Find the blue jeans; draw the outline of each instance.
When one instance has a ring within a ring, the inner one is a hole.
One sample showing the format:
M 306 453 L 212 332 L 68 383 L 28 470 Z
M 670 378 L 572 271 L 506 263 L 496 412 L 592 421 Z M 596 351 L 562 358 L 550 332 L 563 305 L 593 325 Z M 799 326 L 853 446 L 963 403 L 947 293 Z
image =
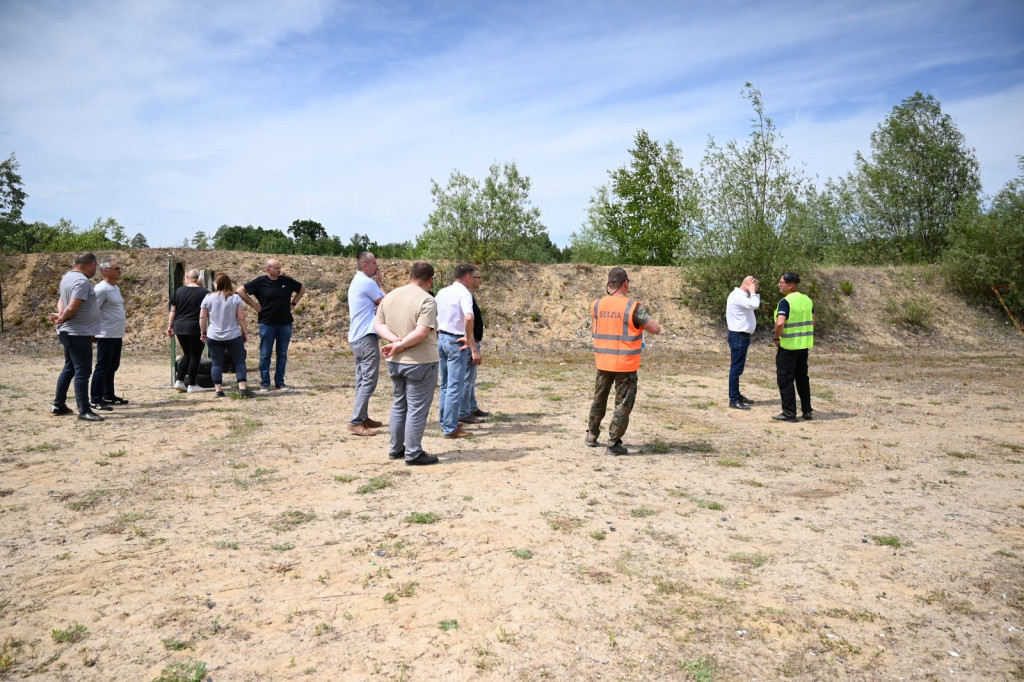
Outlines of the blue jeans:
M 731 363 L 728 386 L 730 403 L 740 402 L 741 392 L 739 386 L 739 379 L 744 370 L 746 358 L 750 342 L 750 335 L 739 332 L 728 331 L 728 342 L 731 352 Z
M 91 401 L 95 403 L 102 399 L 110 401 L 116 396 L 114 378 L 120 364 L 123 338 L 96 338 L 96 363 L 92 378 L 91 391 Z
M 211 366 L 211 379 L 215 386 L 222 384 L 224 360 L 225 352 L 229 353 L 235 368 L 236 378 L 239 383 L 246 382 L 247 378 L 246 355 L 245 345 L 241 335 L 235 338 L 225 341 L 219 341 L 208 339 L 207 343 L 212 361 Z
M 466 356 L 470 354 L 469 348 L 459 350 L 458 337 L 445 333 L 438 333 L 439 366 L 441 381 L 439 404 L 439 411 L 442 430 L 446 436 L 458 430 L 459 413 L 461 406 L 466 370 Z
M 261 386 L 270 388 L 270 372 L 271 356 L 276 341 L 276 365 L 274 377 L 274 384 L 279 387 L 285 385 L 285 375 L 289 345 L 292 334 L 292 324 L 282 325 L 267 325 L 260 323 L 259 327 L 260 341 L 260 351 L 259 366 Z
M 464 417 L 468 416 L 479 409 L 475 394 L 475 385 L 477 377 L 479 365 L 474 364 L 471 353 L 467 353 L 466 361 L 467 365 L 466 374 L 462 398 L 460 404 L 459 416 Z
M 89 400 L 89 380 L 92 367 L 92 337 L 73 335 L 63 332 L 58 335 L 64 350 L 64 357 L 65 363 L 58 377 L 54 402 L 54 406 L 61 407 L 66 405 L 67 393 L 73 379 L 77 406 L 79 414 L 84 414 L 91 411 Z

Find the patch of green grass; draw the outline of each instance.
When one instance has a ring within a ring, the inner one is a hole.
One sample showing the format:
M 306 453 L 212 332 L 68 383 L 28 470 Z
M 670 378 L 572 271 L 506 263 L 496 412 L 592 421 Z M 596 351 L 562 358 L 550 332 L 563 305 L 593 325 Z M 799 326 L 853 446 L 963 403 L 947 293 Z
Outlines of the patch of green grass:
M 52 629 L 51 635 L 54 642 L 59 643 L 76 643 L 81 641 L 87 633 L 87 628 L 83 624 L 75 623 L 70 626 L 66 629 Z
M 44 442 L 36 445 L 27 446 L 23 448 L 23 452 L 47 452 L 60 450 L 62 446 L 60 444 Z
M 232 481 L 238 486 L 244 489 L 248 489 L 252 485 L 257 485 L 266 484 L 274 480 L 273 475 L 279 470 L 275 467 L 270 468 L 258 467 L 251 474 L 246 477 L 235 476 Z M 243 464 L 243 468 L 247 466 Z
M 294 543 L 288 542 L 282 542 L 271 546 L 274 551 L 282 552 L 289 551 L 295 549 Z
M 721 466 L 728 467 L 740 467 L 744 466 L 744 462 L 740 460 L 729 458 L 721 458 L 717 460 L 717 464 Z
M 95 508 L 99 504 L 100 500 L 109 493 L 105 488 L 91 491 L 68 502 L 67 507 L 73 511 L 84 511 Z
M 15 664 L 25 642 L 14 638 L 8 635 L 0 646 L 0 677 L 6 676 L 6 674 Z
M 165 649 L 177 651 L 194 648 L 193 642 L 189 640 L 182 640 L 175 638 L 169 638 L 161 640 Z
M 448 620 L 443 620 L 439 622 L 439 628 L 445 632 L 459 629 L 459 622 L 455 619 Z
M 699 500 L 694 500 L 699 508 L 717 511 L 723 511 L 726 507 L 722 504 L 713 500 L 697 499 Z
M 969 459 L 977 459 L 977 455 L 973 453 L 957 451 L 947 451 L 946 454 L 951 457 L 958 459 L 964 460 Z
M 654 440 L 650 445 L 650 449 L 653 454 L 665 454 L 669 453 L 670 449 L 668 444 L 661 440 Z
M 534 552 L 527 548 L 519 548 L 512 551 L 513 556 L 520 559 L 524 560 L 528 560 L 533 558 Z
M 316 517 L 315 512 L 306 512 L 298 510 L 293 510 L 282 512 L 278 517 L 276 522 L 272 526 L 275 530 L 282 531 L 289 530 L 299 525 L 313 521 Z
M 932 328 L 935 314 L 934 307 L 926 297 L 911 298 L 900 301 L 890 297 L 885 301 L 885 309 L 889 317 L 890 323 L 903 325 L 914 331 L 920 331 L 927 330 Z
M 739 482 L 755 487 L 764 487 L 764 484 L 754 479 L 743 479 Z
M 341 474 L 333 476 L 333 480 L 337 482 L 344 483 L 348 483 L 360 478 L 356 475 L 344 474 Z
M 208 672 L 206 663 L 200 660 L 190 659 L 189 661 L 176 663 L 166 666 L 161 672 L 160 676 L 154 679 L 153 682 L 204 682 Z
M 847 280 L 845 280 L 839 283 L 839 289 L 841 293 L 845 296 L 851 296 L 854 292 L 854 287 L 853 283 Z
M 965 470 L 959 470 L 951 469 L 946 472 L 950 475 L 956 477 L 966 477 L 970 474 Z
M 121 449 L 107 453 L 103 456 L 110 458 L 119 458 L 123 457 L 127 455 L 127 451 L 125 448 L 121 448 Z
M 365 494 L 387 488 L 393 485 L 393 480 L 391 476 L 387 474 L 382 475 L 370 478 L 367 483 L 360 486 L 356 489 L 356 493 L 361 494 Z
M 631 517 L 636 518 L 642 518 L 651 516 L 659 514 L 658 510 L 644 506 L 635 508 L 631 509 L 630 513 Z
M 1007 558 L 1017 558 L 1016 554 L 1012 552 L 1004 550 L 998 550 L 994 553 L 995 555 Z
M 239 550 L 239 542 L 234 540 L 230 541 L 217 541 L 213 543 L 213 548 L 220 549 Z
M 718 403 L 712 400 L 701 400 L 690 403 L 690 407 L 694 409 L 699 409 L 704 410 L 713 407 Z
M 241 421 L 232 421 L 229 425 L 229 434 L 223 439 L 228 442 L 244 442 L 258 429 L 263 426 L 263 422 L 255 419 L 248 418 Z
M 415 595 L 418 583 L 414 581 L 408 581 L 410 582 L 403 583 L 399 585 L 395 592 L 398 597 L 407 598 L 411 597 Z
M 887 546 L 896 549 L 907 546 L 910 546 L 911 542 L 902 542 L 897 536 L 885 535 L 870 535 L 868 536 L 876 545 L 883 546 Z
M 681 670 L 687 674 L 688 679 L 694 682 L 713 682 L 716 676 L 715 673 L 716 667 L 713 659 L 706 657 L 697 659 L 682 661 L 680 665 Z
M 413 511 L 405 519 L 405 523 L 418 524 L 432 524 L 441 520 L 441 516 L 433 512 L 422 513 Z
M 741 564 L 750 568 L 759 568 L 769 561 L 770 556 L 760 553 L 736 552 L 727 556 L 728 561 Z
M 545 517 L 549 526 L 553 530 L 560 530 L 564 531 L 575 530 L 583 525 L 583 521 L 579 518 L 553 512 L 542 512 L 541 515 Z
M 590 533 L 590 537 L 596 540 L 600 541 L 606 539 L 607 535 L 603 530 L 597 530 Z

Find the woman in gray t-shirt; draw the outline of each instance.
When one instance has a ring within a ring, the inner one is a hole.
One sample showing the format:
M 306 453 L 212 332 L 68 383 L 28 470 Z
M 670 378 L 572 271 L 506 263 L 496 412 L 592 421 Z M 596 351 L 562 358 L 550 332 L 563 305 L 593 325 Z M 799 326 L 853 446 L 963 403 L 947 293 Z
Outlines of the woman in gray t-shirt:
M 208 345 L 212 361 L 211 376 L 216 392 L 216 397 L 226 397 L 222 387 L 222 379 L 225 351 L 229 354 L 234 365 L 240 394 L 245 397 L 252 397 L 247 388 L 246 348 L 247 335 L 244 303 L 234 291 L 231 279 L 227 274 L 222 273 L 217 275 L 214 282 L 215 290 L 204 298 L 200 310 L 200 324 L 201 340 Z

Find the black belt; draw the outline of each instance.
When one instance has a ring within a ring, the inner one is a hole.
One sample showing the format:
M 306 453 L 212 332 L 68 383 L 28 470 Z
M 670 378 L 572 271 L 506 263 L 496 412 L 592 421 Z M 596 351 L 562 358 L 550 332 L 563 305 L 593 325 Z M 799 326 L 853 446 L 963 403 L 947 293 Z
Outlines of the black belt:
M 463 334 L 454 333 L 443 330 L 439 330 L 439 334 L 444 334 L 452 336 L 459 337 L 463 336 Z
M 747 332 L 737 331 L 731 333 L 736 333 L 744 335 L 749 337 L 753 334 Z

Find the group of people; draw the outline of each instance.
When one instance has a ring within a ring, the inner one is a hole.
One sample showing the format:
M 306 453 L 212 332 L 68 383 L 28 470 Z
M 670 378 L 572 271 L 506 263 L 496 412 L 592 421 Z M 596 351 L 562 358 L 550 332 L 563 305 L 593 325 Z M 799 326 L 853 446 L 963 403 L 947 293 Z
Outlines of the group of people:
M 61 280 L 56 313 L 50 314 L 49 319 L 56 327 L 58 338 L 64 350 L 64 365 L 58 377 L 54 401 L 50 409 L 52 415 L 62 415 L 74 413 L 66 404 L 68 390 L 73 382 L 79 419 L 86 421 L 104 421 L 96 411 L 111 411 L 114 405 L 125 405 L 129 402 L 115 393 L 115 374 L 120 365 L 123 338 L 126 330 L 126 316 L 123 298 L 117 284 L 122 274 L 122 267 L 112 257 L 99 262 L 93 253 L 82 253 L 76 257 L 72 268 Z M 99 270 L 103 280 L 94 287 L 91 281 Z M 96 343 L 96 365 L 92 364 L 93 339 Z
M 439 415 L 444 438 L 457 439 L 473 436 L 464 426 L 482 423 L 489 413 L 479 408 L 475 394 L 477 370 L 482 361 L 483 316 L 474 295 L 483 282 L 480 269 L 466 262 L 455 266 L 451 284 L 431 296 L 435 275 L 432 264 L 414 262 L 406 285 L 386 293 L 374 253 L 359 254 L 356 273 L 348 289 L 350 324 L 348 337 L 355 364 L 355 403 L 347 429 L 355 435 L 371 438 L 384 423 L 369 417 L 369 402 L 378 384 L 381 354 L 385 359 L 394 390 L 389 422 L 389 456 L 415 466 L 435 464 L 439 460 L 422 449 L 422 437 L 440 376 Z M 257 311 L 260 337 L 260 392 L 271 391 L 271 359 L 277 349 L 273 388 L 288 391 L 285 375 L 295 307 L 305 294 L 304 284 L 284 274 L 279 259 L 266 260 L 265 274 L 235 288 L 226 273 L 216 275 L 213 293 L 199 284 L 200 271 L 190 269 L 171 299 L 167 335 L 176 335 L 184 355 L 176 370 L 175 389 L 189 393 L 213 389 L 222 398 L 225 357 L 232 359 L 241 396 L 251 396 L 247 386 L 245 304 Z M 103 421 L 96 412 L 129 402 L 115 394 L 114 377 L 119 365 L 126 324 L 124 302 L 117 284 L 123 269 L 112 257 L 99 263 L 93 253 L 82 253 L 61 282 L 57 313 L 50 316 L 64 350 L 65 364 L 59 376 L 51 414 L 72 414 L 66 403 L 68 388 L 74 383 L 79 420 Z M 605 296 L 593 301 L 590 313 L 597 376 L 584 443 L 597 448 L 612 386 L 616 392 L 606 452 L 615 456 L 629 453 L 622 441 L 636 398 L 645 333 L 661 334 L 661 326 L 640 302 L 631 297 L 629 276 L 618 266 L 608 273 Z M 773 420 L 797 422 L 797 394 L 804 420 L 812 419 L 807 351 L 813 346 L 815 317 L 812 299 L 799 292 L 800 276 L 787 271 L 777 283 L 782 297 L 773 314 L 777 380 L 783 409 Z M 727 296 L 726 315 L 731 360 L 728 385 L 730 409 L 749 410 L 753 401 L 742 394 L 739 386 L 760 302 L 758 278 L 749 275 Z M 203 347 L 210 350 L 212 389 L 198 385 Z M 97 365 L 92 369 L 92 338 L 96 338 Z M 99 269 L 104 280 L 94 287 L 90 281 Z
M 483 282 L 479 267 L 460 263 L 454 270 L 452 284 L 431 295 L 435 274 L 433 266 L 425 262 L 413 263 L 408 284 L 385 294 L 374 254 L 362 253 L 357 260 L 358 270 L 348 290 L 350 321 L 349 341 L 355 361 L 356 381 L 356 400 L 348 429 L 359 436 L 374 437 L 382 423 L 369 417 L 369 401 L 377 385 L 381 355 L 385 357 L 393 395 L 389 424 L 389 458 L 404 459 L 409 466 L 434 465 L 439 460 L 422 449 L 422 438 L 440 376 L 439 412 L 444 438 L 457 439 L 472 436 L 464 425 L 482 423 L 489 413 L 479 408 L 475 396 L 476 371 L 482 360 L 480 345 L 484 329 L 482 314 L 473 294 Z M 380 338 L 388 342 L 382 348 Z

